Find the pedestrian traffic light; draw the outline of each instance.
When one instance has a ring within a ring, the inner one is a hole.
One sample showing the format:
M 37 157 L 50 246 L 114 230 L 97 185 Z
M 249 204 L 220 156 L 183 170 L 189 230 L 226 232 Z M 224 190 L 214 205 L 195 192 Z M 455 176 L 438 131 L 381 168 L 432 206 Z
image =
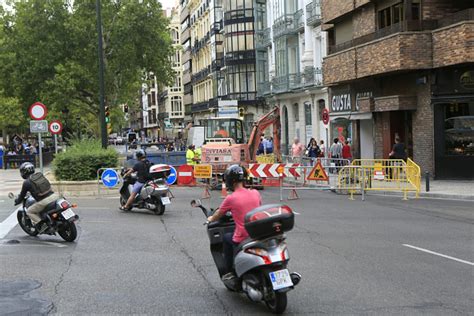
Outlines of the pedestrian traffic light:
M 128 105 L 124 105 L 124 113 L 128 113 L 129 110 Z
M 241 107 L 239 109 L 239 115 L 240 117 L 244 117 L 245 111 L 245 109 Z

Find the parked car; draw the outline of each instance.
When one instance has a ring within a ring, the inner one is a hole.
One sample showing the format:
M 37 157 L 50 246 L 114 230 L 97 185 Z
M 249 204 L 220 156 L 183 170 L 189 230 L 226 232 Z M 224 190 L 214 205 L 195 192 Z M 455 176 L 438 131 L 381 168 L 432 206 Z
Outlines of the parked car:
M 116 145 L 122 145 L 123 143 L 123 137 L 121 136 L 117 136 L 116 141 Z

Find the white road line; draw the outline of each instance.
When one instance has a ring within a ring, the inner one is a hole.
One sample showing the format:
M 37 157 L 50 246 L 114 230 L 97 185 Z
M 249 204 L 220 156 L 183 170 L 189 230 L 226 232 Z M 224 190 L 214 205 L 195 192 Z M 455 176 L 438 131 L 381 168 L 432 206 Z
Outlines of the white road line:
M 0 223 L 0 239 L 4 238 L 17 224 L 18 223 L 17 218 L 17 210 L 16 210 L 12 213 L 11 213 L 7 219 Z
M 450 256 L 439 253 L 426 249 L 422 248 L 407 244 L 403 244 L 403 246 L 407 247 L 424 252 L 434 255 L 435 255 L 452 260 L 467 264 L 473 266 L 474 266 L 474 262 L 469 262 L 471 261 L 464 260 Z

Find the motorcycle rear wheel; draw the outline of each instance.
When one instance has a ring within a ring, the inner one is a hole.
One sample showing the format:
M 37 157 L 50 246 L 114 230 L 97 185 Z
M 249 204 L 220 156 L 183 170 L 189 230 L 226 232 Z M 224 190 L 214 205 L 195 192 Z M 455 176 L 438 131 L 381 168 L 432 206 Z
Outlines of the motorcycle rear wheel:
M 156 207 L 155 211 L 154 211 L 156 215 L 160 215 L 160 216 L 164 214 L 165 210 L 165 205 L 163 205 L 163 204 L 159 202 L 155 202 Z
M 284 293 L 280 292 L 274 292 L 274 298 L 265 302 L 268 308 L 275 314 L 281 314 L 286 310 L 287 304 L 287 294 L 285 291 Z
M 23 212 L 18 212 L 17 215 L 17 219 L 20 226 L 24 232 L 31 236 L 37 236 L 39 232 L 38 231 L 32 224 L 31 219 L 30 220 L 27 216 L 25 217 Z M 27 223 L 28 222 L 32 225 L 28 225 Z
M 67 242 L 73 242 L 77 237 L 77 230 L 76 225 L 72 222 L 64 222 L 60 227 L 58 230 L 58 234 Z

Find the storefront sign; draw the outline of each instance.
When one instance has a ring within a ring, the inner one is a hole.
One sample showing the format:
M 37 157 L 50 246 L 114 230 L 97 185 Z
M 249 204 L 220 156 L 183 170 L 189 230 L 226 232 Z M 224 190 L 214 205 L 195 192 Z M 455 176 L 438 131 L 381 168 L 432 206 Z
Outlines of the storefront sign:
M 351 99 L 351 97 L 349 93 L 345 93 L 347 94 L 333 95 L 332 99 L 331 108 L 332 113 L 333 112 L 348 112 L 352 110 Z
M 460 83 L 461 87 L 467 90 L 474 90 L 474 71 L 467 71 L 463 73 L 460 78 Z

